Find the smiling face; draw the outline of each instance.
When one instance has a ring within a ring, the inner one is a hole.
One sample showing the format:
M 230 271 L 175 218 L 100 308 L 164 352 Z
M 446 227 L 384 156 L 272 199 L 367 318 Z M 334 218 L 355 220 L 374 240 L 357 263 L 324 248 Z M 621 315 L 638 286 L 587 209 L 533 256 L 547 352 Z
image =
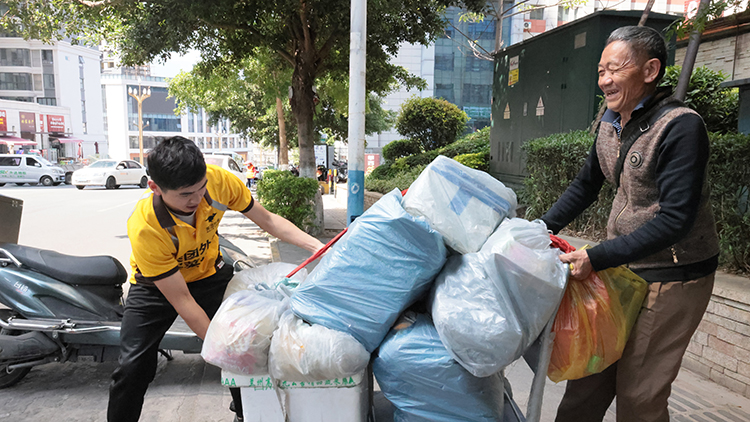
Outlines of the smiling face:
M 180 214 L 189 215 L 196 211 L 206 192 L 207 178 L 204 178 L 194 185 L 172 190 L 163 190 L 157 184 L 150 180 L 148 181 L 149 186 L 154 193 L 161 196 L 165 204 L 174 212 Z
M 658 59 L 646 59 L 633 52 L 628 43 L 621 41 L 615 41 L 606 46 L 603 52 L 598 67 L 598 85 L 603 92 L 609 109 L 621 115 L 623 125 L 629 120 L 632 112 L 642 99 L 651 94 L 655 88 L 655 81 L 660 65 Z

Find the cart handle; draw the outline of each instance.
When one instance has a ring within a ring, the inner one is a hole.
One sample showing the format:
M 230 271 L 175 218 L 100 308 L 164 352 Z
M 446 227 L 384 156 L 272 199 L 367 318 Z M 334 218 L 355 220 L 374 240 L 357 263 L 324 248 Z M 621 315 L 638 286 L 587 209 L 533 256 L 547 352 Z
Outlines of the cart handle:
M 324 246 L 315 253 L 292 271 L 285 277 L 290 278 L 296 274 L 300 270 L 313 261 L 317 259 L 322 255 L 334 244 L 347 232 L 348 228 L 345 228 Z

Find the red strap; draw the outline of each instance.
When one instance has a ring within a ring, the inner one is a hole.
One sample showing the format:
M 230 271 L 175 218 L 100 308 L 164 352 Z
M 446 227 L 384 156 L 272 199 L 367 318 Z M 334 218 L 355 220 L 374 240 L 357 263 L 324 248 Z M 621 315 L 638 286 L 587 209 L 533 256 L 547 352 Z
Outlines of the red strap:
M 571 244 L 559 237 L 555 235 L 550 234 L 551 243 L 551 247 L 560 249 L 564 253 L 568 253 L 572 252 L 576 250 Z
M 322 248 L 320 249 L 314 254 L 297 267 L 285 277 L 290 278 L 296 274 L 300 270 L 313 261 L 317 259 L 322 255 L 334 244 L 347 232 L 348 228 L 346 228 L 338 234 Z

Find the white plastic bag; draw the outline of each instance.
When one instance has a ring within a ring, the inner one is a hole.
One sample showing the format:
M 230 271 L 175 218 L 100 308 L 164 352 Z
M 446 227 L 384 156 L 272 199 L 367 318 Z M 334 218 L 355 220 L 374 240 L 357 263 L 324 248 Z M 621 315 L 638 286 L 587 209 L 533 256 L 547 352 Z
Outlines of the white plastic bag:
M 455 359 L 474 376 L 483 377 L 496 373 L 521 356 L 538 336 L 557 308 L 564 292 L 568 273 L 559 259 L 559 250 L 546 247 L 537 249 L 527 248 L 523 243 L 539 246 L 549 242 L 545 226 L 523 220 L 516 221 L 509 224 L 503 223 L 478 253 L 451 257 L 437 279 L 433 291 L 432 316 L 437 330 L 443 343 Z
M 477 252 L 501 221 L 505 218 L 514 216 L 517 205 L 516 193 L 486 172 L 472 169 L 444 156 L 438 156 L 420 175 L 410 187 L 403 200 L 404 209 L 412 215 L 426 217 L 432 228 L 442 234 L 447 245 L 462 254 Z
M 250 289 L 255 289 L 255 286 L 260 285 L 265 289 L 270 289 L 274 288 L 276 284 L 285 279 L 286 276 L 298 266 L 292 264 L 280 262 L 243 270 L 235 274 L 227 286 L 224 296 L 224 301 L 235 292 Z M 304 267 L 294 275 L 290 280 L 299 284 L 307 277 L 307 271 Z
M 370 356 L 363 346 L 350 335 L 315 324 L 311 325 L 301 320 L 290 311 L 284 313 L 272 338 L 269 356 L 269 373 L 276 379 L 287 381 L 298 381 L 310 382 L 347 377 L 357 374 L 366 368 L 369 361 Z
M 271 337 L 283 312 L 289 308 L 288 299 L 278 300 L 279 293 L 275 290 L 243 290 L 233 294 L 223 302 L 209 325 L 203 345 L 201 355 L 205 361 L 233 373 L 248 375 L 268 373 L 268 352 L 271 342 Z

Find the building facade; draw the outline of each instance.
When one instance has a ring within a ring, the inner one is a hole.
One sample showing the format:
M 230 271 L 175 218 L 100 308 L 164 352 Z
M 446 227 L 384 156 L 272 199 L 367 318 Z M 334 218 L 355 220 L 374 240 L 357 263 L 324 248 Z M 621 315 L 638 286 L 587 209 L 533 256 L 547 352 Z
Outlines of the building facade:
M 59 41 L 49 44 L 0 34 L 0 131 L 0 150 L 6 151 L 21 146 L 26 150 L 34 150 L 52 161 L 72 160 L 98 154 L 107 155 L 107 147 L 104 134 L 101 92 L 99 78 L 100 70 L 100 52 L 95 48 L 73 45 L 67 41 Z

